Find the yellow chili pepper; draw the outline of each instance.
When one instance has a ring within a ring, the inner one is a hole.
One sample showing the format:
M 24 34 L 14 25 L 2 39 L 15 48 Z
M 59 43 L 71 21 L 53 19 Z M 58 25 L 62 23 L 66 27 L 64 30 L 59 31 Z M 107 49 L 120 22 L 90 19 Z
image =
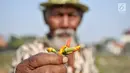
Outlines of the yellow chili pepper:
M 53 48 L 48 48 L 47 50 L 48 52 L 52 52 L 56 53 L 57 51 Z
M 58 51 L 60 52 L 58 52 L 53 48 L 48 48 L 47 51 L 50 52 L 58 53 L 59 55 L 66 55 L 74 52 L 79 50 L 80 48 L 80 46 L 72 47 L 70 47 L 70 45 L 71 39 L 67 40 L 67 41 L 66 45 L 62 46 L 60 50 Z
M 81 47 L 82 46 L 76 46 L 74 51 L 78 51 Z
M 65 47 L 66 48 L 68 47 L 66 45 L 62 47 L 58 53 L 58 54 L 62 55 L 64 51 Z
M 80 46 L 76 46 L 76 47 L 69 48 L 65 48 L 63 52 L 63 54 L 69 54 L 79 50 L 80 48 Z

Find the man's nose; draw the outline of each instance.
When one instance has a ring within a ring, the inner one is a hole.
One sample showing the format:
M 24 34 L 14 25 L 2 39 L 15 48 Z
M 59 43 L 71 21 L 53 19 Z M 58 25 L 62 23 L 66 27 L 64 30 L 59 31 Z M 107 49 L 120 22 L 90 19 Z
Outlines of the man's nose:
M 69 20 L 68 15 L 64 15 L 61 22 L 61 28 L 68 28 L 69 26 Z

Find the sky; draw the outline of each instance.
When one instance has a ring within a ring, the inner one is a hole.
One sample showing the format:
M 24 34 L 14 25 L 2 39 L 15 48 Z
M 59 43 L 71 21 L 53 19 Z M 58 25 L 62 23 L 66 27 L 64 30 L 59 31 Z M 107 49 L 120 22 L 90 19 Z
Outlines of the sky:
M 118 39 L 121 37 L 124 30 L 130 28 L 130 0 L 81 0 L 81 2 L 86 3 L 89 7 L 90 9 L 88 13 L 85 13 L 84 17 L 80 26 L 78 29 L 78 35 L 81 42 L 89 42 L 98 41 L 104 38 L 105 37 L 113 37 L 117 39 Z M 46 34 L 49 30 L 48 31 L 48 26 L 44 23 L 44 19 L 41 17 L 43 16 L 42 13 L 39 8 L 39 4 L 42 2 L 45 2 L 45 0 L 0 0 L 0 34 L 4 35 L 6 37 L 12 34 L 21 35 L 35 35 L 42 36 Z M 125 3 L 126 7 L 123 8 L 124 11 L 117 9 L 120 7 L 119 3 Z

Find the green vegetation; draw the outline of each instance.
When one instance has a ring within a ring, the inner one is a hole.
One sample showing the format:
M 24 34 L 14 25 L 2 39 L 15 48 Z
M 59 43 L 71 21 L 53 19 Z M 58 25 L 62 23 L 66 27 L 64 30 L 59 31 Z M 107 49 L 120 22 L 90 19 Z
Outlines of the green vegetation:
M 4 53 L 0 53 L 0 73 L 7 73 L 9 69 L 11 64 L 12 58 L 14 56 L 14 52 L 6 52 Z
M 129 73 L 130 71 L 130 58 L 129 58 L 125 56 L 105 56 L 97 55 L 96 58 L 96 64 L 100 72 L 101 73 Z M 13 57 L 15 52 L 7 52 L 5 53 L 1 53 L 0 56 L 0 73 L 7 73 L 7 72 L 9 69 L 12 59 L 12 57 Z M 2 70 L 4 71 L 1 71 Z
M 4 49 L 8 50 L 13 49 L 15 50 L 16 49 L 21 45 L 25 43 L 26 42 L 31 42 L 36 39 L 36 36 L 30 36 L 32 35 L 28 36 L 27 35 L 25 36 L 21 36 L 11 35 L 8 40 L 7 43 L 8 43 L 8 47 L 2 48 L 4 47 L 0 47 L 0 51 Z
M 9 49 L 10 48 L 17 49 L 18 47 L 24 43 L 25 42 L 21 39 L 14 36 L 11 36 L 8 42 Z
M 130 71 L 130 58 L 129 58 L 125 56 L 97 56 L 96 59 L 96 64 L 100 72 L 101 73 L 129 73 Z
M 12 60 L 13 55 L 14 57 L 14 52 L 6 52 L 8 53 L 4 53 L 0 54 L 0 68 L 7 68 L 11 62 Z

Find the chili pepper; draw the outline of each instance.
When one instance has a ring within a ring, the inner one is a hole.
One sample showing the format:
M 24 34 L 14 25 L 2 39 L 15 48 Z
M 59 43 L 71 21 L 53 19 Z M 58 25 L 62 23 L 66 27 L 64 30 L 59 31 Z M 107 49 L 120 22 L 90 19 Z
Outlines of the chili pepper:
M 57 51 L 53 48 L 48 48 L 47 50 L 48 52 L 52 52 L 57 53 Z
M 66 45 L 68 47 L 70 47 L 71 39 L 71 38 L 67 40 Z
M 80 46 L 76 46 L 76 47 L 69 48 L 65 48 L 63 52 L 63 54 L 69 54 L 76 51 L 80 49 Z
M 58 54 L 62 55 L 64 51 L 65 48 L 67 48 L 67 46 L 63 46 L 59 51 Z
M 58 52 L 53 48 L 48 48 L 47 51 L 50 52 L 58 53 L 60 55 L 66 55 L 74 52 L 79 50 L 80 48 L 80 46 L 72 47 L 70 47 L 71 37 L 68 41 L 67 39 L 66 45 L 62 46 L 62 47 Z

